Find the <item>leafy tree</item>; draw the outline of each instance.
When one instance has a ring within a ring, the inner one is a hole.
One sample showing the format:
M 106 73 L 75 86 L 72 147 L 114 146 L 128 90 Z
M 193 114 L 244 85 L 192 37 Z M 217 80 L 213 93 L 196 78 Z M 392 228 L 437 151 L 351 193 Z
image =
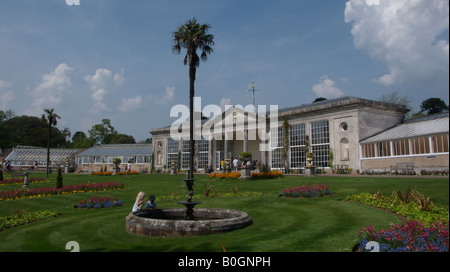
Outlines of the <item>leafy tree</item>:
M 87 137 L 85 133 L 81 131 L 77 131 L 72 138 L 73 147 L 76 148 L 89 148 L 93 146 L 93 141 L 89 138 Z
M 6 110 L 5 112 L 1 110 L 0 111 L 0 123 L 4 121 L 6 121 L 14 117 L 15 115 L 15 113 L 10 109 L 11 110 Z
M 319 97 L 315 99 L 312 103 L 314 103 L 322 101 L 326 101 L 327 99 L 323 97 Z
M 118 133 L 111 124 L 111 123 L 110 119 L 102 119 L 102 123 L 94 125 L 89 132 L 89 137 L 93 142 L 95 144 L 107 144 L 111 143 L 111 141 Z
M 199 24 L 195 18 L 189 20 L 183 25 L 179 26 L 176 31 L 172 33 L 174 44 L 172 48 L 174 53 L 180 54 L 182 48 L 187 50 L 184 60 L 184 65 L 189 65 L 190 93 L 190 154 L 189 171 L 190 175 L 188 179 L 193 180 L 194 162 L 194 150 L 193 127 L 194 127 L 193 120 L 193 101 L 195 89 L 194 84 L 196 77 L 196 70 L 199 66 L 200 62 L 200 58 L 205 62 L 207 59 L 207 55 L 213 53 L 214 36 L 208 33 L 211 26 L 207 24 Z M 197 54 L 197 50 L 201 51 L 200 57 Z
M 0 123 L 0 148 L 4 150 L 20 145 L 46 147 L 47 145 L 48 124 L 37 117 L 24 115 L 22 116 L 17 116 Z M 55 127 L 51 127 L 51 133 L 50 146 L 53 147 L 58 146 L 65 147 L 69 146 L 64 133 Z
M 110 144 L 132 144 L 136 143 L 136 142 L 133 136 L 124 134 L 118 134 L 114 136 L 111 141 Z
M 52 129 L 52 127 L 57 125 L 57 119 L 61 118 L 55 113 L 53 108 L 51 109 L 44 109 L 44 113 L 41 118 L 42 121 L 47 123 L 48 125 L 47 147 L 47 159 L 46 172 L 47 178 L 49 173 L 50 155 L 50 141 Z
M 428 115 L 442 112 L 450 110 L 449 109 L 449 108 L 443 100 L 439 98 L 428 98 L 421 103 L 421 112 L 425 113 Z

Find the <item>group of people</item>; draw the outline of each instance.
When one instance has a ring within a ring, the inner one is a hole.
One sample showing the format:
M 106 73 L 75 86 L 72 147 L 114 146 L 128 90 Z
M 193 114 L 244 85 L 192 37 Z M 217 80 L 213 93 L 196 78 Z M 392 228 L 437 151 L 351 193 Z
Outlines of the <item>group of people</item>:
M 132 210 L 133 214 L 147 213 L 155 210 L 157 206 L 154 195 L 150 195 L 148 198 L 148 201 L 144 204 L 146 198 L 146 194 L 143 192 L 139 192 L 136 198 L 136 200 L 133 206 Z
M 251 161 L 247 161 L 245 165 L 246 167 L 252 169 L 256 169 L 259 165 L 258 161 L 256 160 L 249 160 Z M 236 158 L 234 158 L 233 163 L 233 169 L 236 171 L 240 170 L 239 169 L 239 167 L 243 168 L 245 162 L 242 162 L 239 166 L 239 160 Z
M 4 171 L 5 172 L 10 171 L 11 169 L 11 162 L 9 161 L 3 161 L 1 162 L 0 163 L 0 169 Z

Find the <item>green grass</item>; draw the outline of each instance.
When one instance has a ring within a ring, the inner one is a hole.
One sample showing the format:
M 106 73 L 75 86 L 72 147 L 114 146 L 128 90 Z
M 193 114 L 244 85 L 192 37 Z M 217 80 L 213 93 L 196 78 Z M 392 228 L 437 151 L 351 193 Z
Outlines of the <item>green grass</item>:
M 79 243 L 81 251 L 206 251 L 217 252 L 222 251 L 221 243 L 227 251 L 256 252 L 282 251 L 287 252 L 349 252 L 358 240 L 358 232 L 365 226 L 373 224 L 375 228 L 386 228 L 395 223 L 401 223 L 399 219 L 393 215 L 378 209 L 341 201 L 348 195 L 363 192 L 376 193 L 379 189 L 385 194 L 389 195 L 395 190 L 405 191 L 409 188 L 415 188 L 420 192 L 431 197 L 435 205 L 449 209 L 449 178 L 367 177 L 340 177 L 322 176 L 310 178 L 291 176 L 273 180 L 237 181 L 210 182 L 206 175 L 196 175 L 194 193 L 201 193 L 210 185 L 218 193 L 229 193 L 231 188 L 237 186 L 240 192 L 264 192 L 263 197 L 213 198 L 202 198 L 200 208 L 225 208 L 246 211 L 252 218 L 253 224 L 243 229 L 227 233 L 193 237 L 170 238 L 144 237 L 130 234 L 125 231 L 125 218 L 130 212 L 136 196 L 139 191 L 155 195 L 159 208 L 180 208 L 176 200 L 158 201 L 158 196 L 175 193 L 187 195 L 187 191 L 184 181 L 184 175 L 137 175 L 128 180 L 123 176 L 95 177 L 97 176 L 66 174 L 63 181 L 65 185 L 89 182 L 119 181 L 125 183 L 125 189 L 121 190 L 66 195 L 7 201 L 0 201 L 0 216 L 15 215 L 17 210 L 36 211 L 43 210 L 60 211 L 65 215 L 9 229 L 0 232 L 0 251 L 65 251 L 66 242 L 75 241 Z M 330 197 L 310 199 L 279 198 L 283 188 L 302 185 L 307 182 L 329 184 L 332 191 L 337 194 Z M 89 198 L 95 195 L 115 196 L 124 202 L 124 206 L 105 209 L 86 210 L 73 208 L 80 200 Z M 45 186 L 56 186 L 56 174 L 51 174 L 49 183 L 31 184 L 30 187 Z M 20 189 L 21 185 L 0 186 L 0 190 Z

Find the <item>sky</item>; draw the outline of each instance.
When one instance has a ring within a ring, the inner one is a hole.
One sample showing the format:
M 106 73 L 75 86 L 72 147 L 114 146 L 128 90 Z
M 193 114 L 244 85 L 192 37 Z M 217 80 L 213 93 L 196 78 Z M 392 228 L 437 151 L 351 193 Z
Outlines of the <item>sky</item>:
M 252 93 L 247 90 L 250 83 L 256 83 L 255 101 L 257 105 L 278 105 L 279 109 L 310 103 L 318 97 L 333 98 L 348 96 L 379 100 L 383 94 L 395 92 L 412 100 L 413 111 L 419 111 L 421 101 L 436 96 L 449 104 L 449 0 L 190 0 L 0 0 L 0 110 L 13 110 L 16 115 L 41 116 L 44 108 L 53 108 L 61 118 L 57 125 L 60 129 L 69 128 L 72 134 L 78 131 L 88 132 L 91 127 L 106 118 L 119 133 L 131 135 L 138 141 L 151 137 L 150 130 L 170 125 L 179 118 L 170 116 L 170 109 L 177 104 L 189 105 L 189 86 L 188 67 L 183 64 L 185 49 L 178 55 L 173 53 L 173 32 L 188 20 L 195 17 L 199 23 L 211 25 L 210 34 L 214 35 L 214 51 L 205 62 L 201 62 L 196 74 L 195 95 L 201 98 L 201 107 L 208 105 L 252 105 Z

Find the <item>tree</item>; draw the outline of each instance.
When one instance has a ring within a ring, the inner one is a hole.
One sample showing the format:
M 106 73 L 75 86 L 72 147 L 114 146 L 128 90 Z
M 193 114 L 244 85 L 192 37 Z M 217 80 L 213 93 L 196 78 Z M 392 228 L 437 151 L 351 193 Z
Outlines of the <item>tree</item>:
M 73 136 L 72 139 L 73 147 L 76 148 L 89 148 L 93 146 L 93 144 L 92 140 L 87 137 L 85 133 L 81 131 L 77 131 Z
M 326 101 L 327 99 L 323 97 L 319 97 L 315 99 L 312 103 L 314 103 L 322 101 Z
M 0 110 L 0 122 L 2 122 L 10 119 L 14 117 L 15 115 L 15 113 L 10 109 L 5 111 Z
M 50 141 L 51 137 L 52 127 L 57 125 L 57 119 L 61 118 L 55 113 L 53 108 L 51 109 L 44 109 L 44 113 L 41 117 L 42 121 L 47 123 L 48 125 L 47 147 L 47 158 L 46 173 L 47 178 L 49 173 L 50 155 Z
M 428 98 L 421 103 L 421 112 L 425 113 L 428 115 L 438 113 L 449 110 L 449 108 L 443 100 L 439 98 Z
M 97 124 L 93 126 L 89 132 L 89 136 L 91 140 L 92 140 L 94 144 L 109 144 L 111 141 L 118 133 L 111 124 L 111 123 L 110 119 L 102 119 L 102 124 Z
M 289 169 L 289 135 L 290 125 L 288 121 L 286 120 L 285 119 L 282 126 L 283 132 L 283 141 L 282 158 L 284 163 L 285 173 L 288 173 Z
M 136 143 L 136 142 L 133 136 L 124 134 L 118 134 L 114 136 L 111 141 L 110 144 L 132 144 Z
M 208 33 L 211 26 L 207 24 L 199 24 L 196 18 L 193 19 L 189 20 L 183 25 L 179 26 L 176 31 L 172 33 L 174 45 L 173 45 L 172 49 L 174 53 L 180 54 L 182 48 L 187 49 L 187 52 L 184 59 L 184 65 L 189 65 L 190 93 L 189 97 L 190 105 L 190 158 L 189 167 L 190 169 L 188 179 L 193 181 L 194 161 L 194 147 L 193 130 L 194 126 L 193 117 L 193 100 L 195 91 L 194 84 L 196 77 L 196 70 L 199 66 L 200 60 L 207 61 L 207 55 L 213 52 L 212 46 L 214 45 L 214 36 Z M 200 58 L 197 54 L 197 50 L 201 51 Z M 189 191 L 191 186 L 188 184 Z
M 41 118 L 33 116 L 24 116 L 17 116 L 3 122 L 0 122 L 0 149 L 5 150 L 20 145 L 33 146 L 46 147 L 47 145 L 48 123 L 41 120 Z M 64 132 L 55 127 L 51 127 L 51 132 L 50 147 L 60 146 L 63 147 L 68 147 L 69 145 L 66 139 Z
M 406 115 L 407 118 L 411 116 L 411 112 L 412 108 L 411 103 L 412 103 L 412 99 L 408 96 L 407 95 L 401 96 L 398 91 L 395 90 L 390 93 L 384 94 L 380 97 L 380 101 L 383 102 L 395 104 L 404 105 L 408 111 Z

